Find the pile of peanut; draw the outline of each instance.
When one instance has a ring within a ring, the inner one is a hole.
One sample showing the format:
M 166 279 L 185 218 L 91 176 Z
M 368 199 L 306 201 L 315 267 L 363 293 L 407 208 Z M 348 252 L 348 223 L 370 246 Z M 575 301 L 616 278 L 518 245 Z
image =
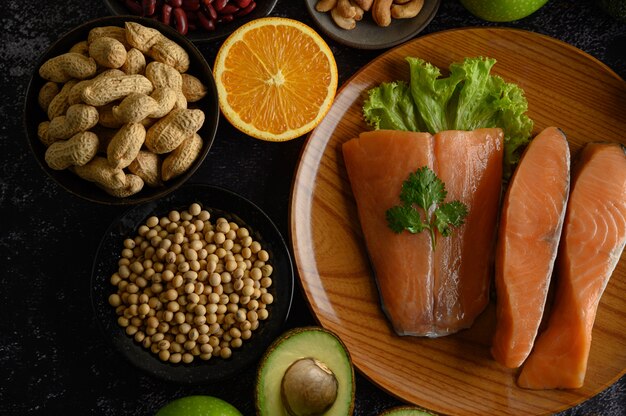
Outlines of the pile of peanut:
M 151 216 L 138 229 L 138 235 L 125 240 L 116 271 L 109 280 L 118 289 L 107 299 L 118 315 L 117 322 L 129 336 L 163 360 L 172 363 L 191 363 L 196 357 L 206 361 L 213 357 L 230 358 L 233 350 L 240 348 L 243 344 L 269 315 L 268 306 L 275 301 L 269 290 L 272 285 L 272 268 L 269 254 L 244 226 L 220 217 L 214 222 L 210 222 L 210 213 L 195 202 L 183 211 L 172 210 L 164 217 Z
M 189 103 L 197 102 L 206 95 L 207 89 L 197 77 L 186 73 L 190 64 L 189 56 L 183 48 L 154 29 L 132 22 L 126 22 L 125 27 L 107 26 L 94 28 L 89 33 L 87 39 L 76 44 L 67 52 L 45 62 L 39 69 L 39 75 L 47 81 L 39 91 L 38 102 L 49 118 L 38 125 L 38 137 L 46 147 L 45 159 L 49 167 L 56 170 L 69 169 L 81 178 L 94 183 L 112 196 L 125 197 L 138 193 L 144 186 L 157 187 L 188 170 L 201 152 L 203 141 L 198 132 L 204 122 L 204 111 L 187 107 Z
M 379 26 L 386 27 L 391 24 L 392 19 L 403 19 L 412 18 L 418 15 L 423 6 L 424 0 L 319 0 L 316 4 L 316 10 L 320 12 L 330 12 L 332 18 L 336 25 L 343 29 L 350 30 L 356 28 L 356 22 L 362 20 L 364 13 L 370 11 L 374 22 Z

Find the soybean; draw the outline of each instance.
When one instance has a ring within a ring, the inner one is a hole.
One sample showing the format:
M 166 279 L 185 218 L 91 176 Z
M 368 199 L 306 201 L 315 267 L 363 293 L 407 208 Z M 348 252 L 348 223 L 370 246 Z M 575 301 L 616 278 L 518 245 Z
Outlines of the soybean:
M 192 203 L 187 210 L 172 210 L 163 218 L 152 214 L 137 230 L 137 235 L 123 240 L 117 270 L 109 279 L 118 290 L 107 299 L 118 315 L 117 324 L 138 343 L 159 357 L 163 362 L 190 364 L 196 358 L 208 360 L 213 357 L 230 358 L 234 349 L 238 349 L 269 316 L 268 307 L 276 300 L 271 293 L 273 267 L 270 262 L 271 256 L 253 236 L 248 228 L 221 217 L 211 224 L 209 211 L 203 209 L 199 203 Z

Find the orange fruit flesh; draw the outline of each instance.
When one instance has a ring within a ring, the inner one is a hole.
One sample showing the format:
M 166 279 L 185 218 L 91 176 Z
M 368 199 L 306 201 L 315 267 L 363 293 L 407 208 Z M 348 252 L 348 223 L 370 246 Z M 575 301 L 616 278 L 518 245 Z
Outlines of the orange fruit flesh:
M 300 131 L 309 124 L 317 124 L 329 108 L 333 98 L 337 83 L 336 66 L 331 52 L 321 39 L 315 39 L 300 27 L 277 23 L 264 25 L 246 31 L 228 47 L 222 66 L 216 62 L 216 81 L 222 85 L 226 94 L 222 97 L 222 111 L 232 124 L 249 134 L 266 139 L 286 140 L 285 134 L 298 135 L 306 133 L 312 129 L 314 125 L 304 131 Z M 239 122 L 245 123 L 247 127 L 241 126 Z

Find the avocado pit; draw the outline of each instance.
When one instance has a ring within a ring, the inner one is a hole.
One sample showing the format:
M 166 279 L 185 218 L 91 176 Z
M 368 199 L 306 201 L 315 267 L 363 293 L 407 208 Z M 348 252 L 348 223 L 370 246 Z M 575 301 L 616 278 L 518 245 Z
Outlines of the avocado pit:
M 289 415 L 294 416 L 312 416 L 321 415 L 332 406 L 336 399 L 338 390 L 338 383 L 336 378 L 332 371 L 322 362 L 313 358 L 307 357 L 293 362 L 284 373 L 281 384 L 281 396 L 283 404 Z

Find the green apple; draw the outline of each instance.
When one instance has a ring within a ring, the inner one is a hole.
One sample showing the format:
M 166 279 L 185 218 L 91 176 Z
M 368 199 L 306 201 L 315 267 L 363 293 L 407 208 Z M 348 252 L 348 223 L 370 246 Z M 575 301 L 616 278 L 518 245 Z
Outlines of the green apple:
M 536 11 L 544 5 L 549 0 L 460 0 L 463 5 L 473 14 L 478 17 L 485 20 L 495 22 L 507 22 L 521 19 L 528 16 Z
M 228 403 L 218 398 L 209 396 L 189 396 L 177 399 L 169 403 L 160 409 L 155 416 L 242 416 L 242 414 L 234 407 Z

